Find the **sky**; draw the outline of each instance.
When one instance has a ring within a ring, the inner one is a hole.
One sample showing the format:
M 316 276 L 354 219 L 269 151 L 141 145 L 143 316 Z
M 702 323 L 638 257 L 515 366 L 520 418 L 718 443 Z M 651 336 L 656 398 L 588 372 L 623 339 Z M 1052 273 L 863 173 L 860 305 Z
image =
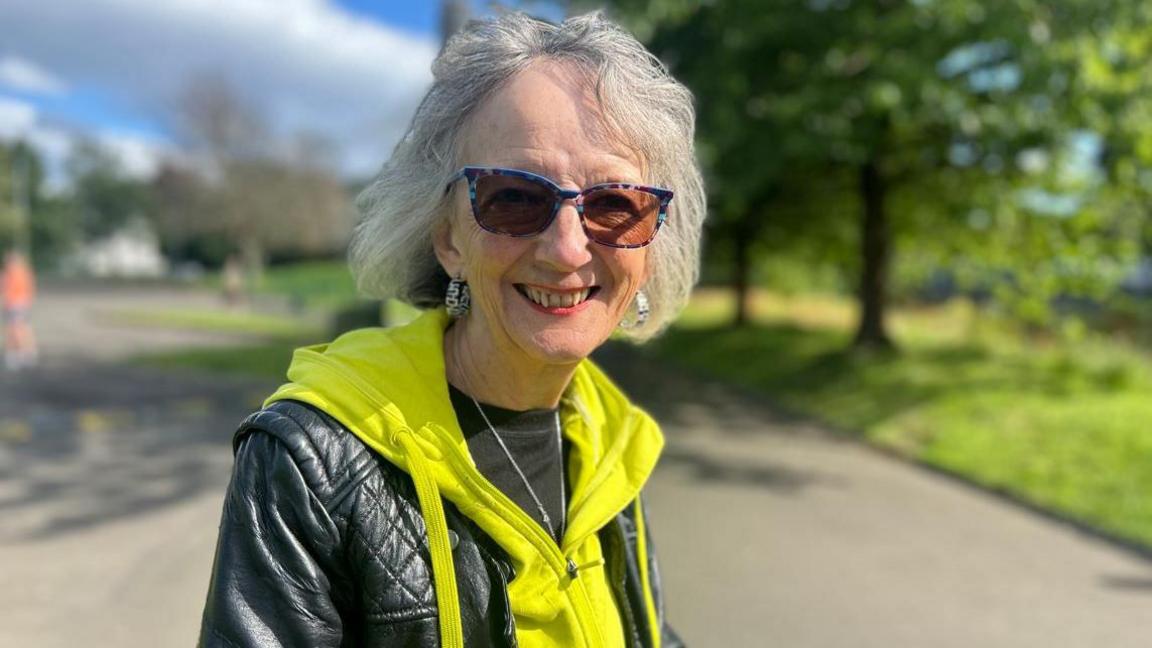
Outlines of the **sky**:
M 79 138 L 96 139 L 119 158 L 125 171 L 137 177 L 148 178 L 163 160 L 179 158 L 184 146 L 179 127 L 179 99 L 196 79 L 223 80 L 279 134 L 308 132 L 334 144 L 337 170 L 348 179 L 370 175 L 384 161 L 430 81 L 429 66 L 439 47 L 439 0 L 87 0 L 0 0 L 0 141 L 28 140 L 48 160 L 50 184 L 64 184 L 63 163 Z M 473 15 L 490 14 L 489 3 L 471 0 Z

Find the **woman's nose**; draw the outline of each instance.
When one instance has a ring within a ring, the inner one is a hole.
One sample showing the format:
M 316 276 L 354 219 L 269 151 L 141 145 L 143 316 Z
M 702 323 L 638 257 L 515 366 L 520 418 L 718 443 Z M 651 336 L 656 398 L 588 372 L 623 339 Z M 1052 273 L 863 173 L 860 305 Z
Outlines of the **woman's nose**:
M 537 259 L 558 270 L 567 271 L 578 269 L 590 261 L 592 254 L 589 248 L 591 243 L 584 230 L 579 212 L 574 204 L 566 200 L 560 207 L 553 221 L 545 231 L 540 234 L 537 249 Z

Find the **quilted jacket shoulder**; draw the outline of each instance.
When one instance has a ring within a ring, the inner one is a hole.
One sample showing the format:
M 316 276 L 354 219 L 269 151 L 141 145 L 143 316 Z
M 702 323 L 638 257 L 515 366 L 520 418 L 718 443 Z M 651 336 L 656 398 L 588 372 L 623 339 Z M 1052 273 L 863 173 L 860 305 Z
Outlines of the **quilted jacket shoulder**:
M 283 401 L 249 417 L 234 435 L 236 465 L 225 503 L 214 572 L 202 623 L 201 645 L 368 646 L 439 646 L 436 607 L 428 546 L 415 488 L 406 473 L 381 458 L 328 415 L 300 403 Z M 447 504 L 466 642 L 470 646 L 499 646 L 516 644 L 505 590 L 512 570 L 500 548 L 453 508 Z

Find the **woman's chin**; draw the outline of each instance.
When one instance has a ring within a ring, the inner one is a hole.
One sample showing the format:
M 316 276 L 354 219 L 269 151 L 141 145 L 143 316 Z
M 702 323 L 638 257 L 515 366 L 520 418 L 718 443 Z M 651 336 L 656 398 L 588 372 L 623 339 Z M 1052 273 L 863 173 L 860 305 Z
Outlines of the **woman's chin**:
M 586 330 L 558 330 L 554 328 L 535 333 L 528 338 L 522 346 L 527 353 L 536 360 L 549 364 L 562 365 L 578 363 L 589 356 L 605 340 L 595 339 Z

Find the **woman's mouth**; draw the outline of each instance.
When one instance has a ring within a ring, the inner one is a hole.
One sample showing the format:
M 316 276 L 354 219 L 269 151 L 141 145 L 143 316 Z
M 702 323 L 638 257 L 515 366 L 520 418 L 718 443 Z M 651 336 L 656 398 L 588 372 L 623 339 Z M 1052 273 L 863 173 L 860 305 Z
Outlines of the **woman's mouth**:
M 595 286 L 574 290 L 555 291 L 524 284 L 515 284 L 516 290 L 538 308 L 551 313 L 561 313 L 568 312 L 579 307 L 598 291 L 599 287 Z

